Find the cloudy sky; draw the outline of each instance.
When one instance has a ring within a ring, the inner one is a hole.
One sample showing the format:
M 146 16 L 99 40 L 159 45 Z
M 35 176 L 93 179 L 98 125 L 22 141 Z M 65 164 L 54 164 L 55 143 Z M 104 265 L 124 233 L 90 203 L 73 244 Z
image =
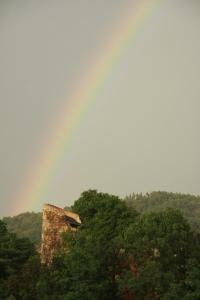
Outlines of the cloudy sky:
M 111 71 L 100 92 L 87 111 L 76 129 L 71 143 L 41 198 L 30 204 L 28 199 L 20 205 L 19 195 L 27 184 L 34 166 L 38 164 L 41 151 L 51 146 L 47 142 L 61 115 L 63 108 L 69 100 L 68 95 L 79 87 L 80 79 L 93 62 L 95 57 L 101 54 L 101 48 L 109 37 L 108 33 L 125 14 L 132 2 L 144 2 L 142 0 L 63 0 L 54 1 L 0 0 L 0 146 L 0 216 L 10 215 L 27 210 L 40 210 L 44 201 L 60 206 L 70 205 L 77 199 L 82 191 L 92 188 L 118 195 L 122 197 L 133 192 L 150 192 L 154 190 L 162 190 L 185 193 L 200 194 L 200 136 L 199 132 L 200 124 L 200 4 L 199 0 L 163 0 L 155 7 L 137 36 L 129 45 Z

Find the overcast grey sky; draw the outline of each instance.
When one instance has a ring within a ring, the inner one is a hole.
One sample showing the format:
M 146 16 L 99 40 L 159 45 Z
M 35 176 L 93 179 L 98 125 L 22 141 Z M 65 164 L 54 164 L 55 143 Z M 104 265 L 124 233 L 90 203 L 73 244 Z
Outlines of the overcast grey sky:
M 150 192 L 154 190 L 162 190 L 186 193 L 200 194 L 200 137 L 199 133 L 200 123 L 199 113 L 200 109 L 200 2 L 196 0 L 163 0 L 153 13 L 138 36 L 130 45 L 113 70 L 98 96 L 78 127 L 73 141 L 41 202 L 31 209 L 40 210 L 44 201 L 60 206 L 70 205 L 86 189 L 93 188 L 118 195 L 122 197 L 133 192 Z M 70 0 L 46 1 L 0 0 L 0 136 L 1 140 L 0 155 L 1 166 L 0 171 L 0 216 L 14 214 L 18 205 L 17 196 L 25 184 L 34 163 L 37 163 L 39 153 L 56 122 L 67 100 L 64 95 L 75 88 L 84 69 L 91 66 L 91 58 L 97 54 L 99 45 L 103 45 L 108 32 L 115 22 L 134 0 Z M 31 206 L 27 202 L 27 210 Z

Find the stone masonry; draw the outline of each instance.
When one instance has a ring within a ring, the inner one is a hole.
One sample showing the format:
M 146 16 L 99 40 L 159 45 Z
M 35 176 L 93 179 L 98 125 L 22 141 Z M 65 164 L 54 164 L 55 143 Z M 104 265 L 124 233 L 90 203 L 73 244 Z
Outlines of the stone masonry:
M 61 233 L 69 230 L 76 231 L 78 226 L 82 223 L 78 215 L 70 211 L 65 210 L 49 204 L 44 204 L 43 210 L 42 229 L 41 253 L 41 262 L 45 264 L 50 264 L 53 258 L 55 251 L 58 250 L 62 243 Z

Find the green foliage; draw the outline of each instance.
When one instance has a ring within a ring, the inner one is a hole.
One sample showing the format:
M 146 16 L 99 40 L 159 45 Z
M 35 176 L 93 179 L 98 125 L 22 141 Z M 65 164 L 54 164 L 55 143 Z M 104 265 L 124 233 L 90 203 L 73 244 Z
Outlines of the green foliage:
M 137 211 L 141 213 L 152 212 L 158 212 L 166 210 L 167 208 L 171 208 L 180 210 L 183 214 L 183 215 L 188 221 L 194 231 L 200 233 L 200 196 L 186 195 L 178 193 L 158 192 L 151 192 L 153 193 L 141 194 L 133 194 L 125 198 L 125 202 L 131 207 L 134 207 Z
M 15 297 L 16 287 L 16 282 L 15 278 L 19 275 L 21 271 L 23 266 L 32 255 L 35 255 L 35 250 L 33 245 L 28 239 L 24 238 L 20 239 L 16 237 L 16 235 L 8 232 L 6 226 L 4 222 L 0 221 L 0 299 L 5 299 L 8 297 Z
M 100 225 L 105 230 L 109 229 L 113 236 L 121 232 L 129 225 L 138 214 L 134 209 L 128 208 L 126 204 L 116 196 L 111 195 L 103 193 L 99 193 L 95 190 L 88 190 L 90 191 L 83 192 L 80 198 L 76 201 L 72 207 L 72 210 L 77 213 L 80 217 L 82 221 L 84 228 L 90 228 L 94 227 L 95 228 Z
M 9 231 L 17 234 L 18 237 L 23 238 L 25 237 L 30 239 L 33 243 L 39 244 L 40 243 L 41 235 L 42 217 L 42 213 L 26 212 L 13 217 L 5 217 L 3 220 L 7 225 Z
M 125 287 L 132 292 L 136 300 L 150 299 L 159 295 L 159 298 L 169 290 L 172 283 L 179 282 L 185 278 L 186 274 L 186 268 L 188 260 L 194 253 L 193 249 L 195 245 L 195 238 L 192 233 L 188 224 L 179 211 L 169 209 L 164 212 L 144 214 L 138 217 L 136 222 L 130 226 L 127 230 L 124 243 L 125 247 L 126 259 L 132 258 L 132 261 L 136 267 L 135 273 L 131 272 L 130 268 L 123 272 L 120 283 L 123 290 Z
M 172 283 L 168 292 L 164 295 L 163 300 L 177 300 L 181 299 L 186 300 L 199 300 L 200 298 L 200 265 L 199 260 L 194 259 L 190 259 L 187 264 L 186 269 L 186 274 L 183 280 L 177 283 Z
M 196 217 L 198 213 L 199 197 L 159 192 L 143 195 L 134 195 L 123 201 L 115 196 L 91 190 L 84 192 L 71 209 L 80 215 L 82 223 L 77 232 L 71 231 L 63 234 L 63 246 L 57 253 L 51 266 L 41 265 L 40 260 L 31 242 L 24 238 L 17 238 L 15 234 L 8 231 L 5 223 L 0 220 L 0 299 L 5 300 L 106 300 L 114 299 L 119 300 L 125 299 L 144 300 L 158 299 L 163 300 L 200 300 L 200 236 L 192 229 L 180 210 L 168 208 L 172 206 L 177 207 L 178 205 L 196 229 L 197 220 L 190 220 L 196 209 Z M 28 235 L 33 237 L 29 231 L 31 224 L 35 219 L 34 215 L 29 224 L 26 220 L 29 214 L 25 214 L 16 219 L 9 220 L 13 232 L 17 223 L 22 218 L 24 226 L 18 228 L 20 234 L 24 233 L 23 229 L 26 223 Z M 140 215 L 133 207 L 142 212 Z M 190 208 L 193 212 L 185 212 Z
M 96 192 L 98 191 L 91 191 L 85 192 L 81 195 L 80 199 L 76 201 L 73 207 L 73 211 L 77 212 L 80 216 L 83 224 L 75 235 L 73 232 L 64 234 L 64 239 L 68 252 L 63 254 L 55 260 L 55 266 L 61 265 L 57 290 L 61 293 L 59 299 L 99 299 L 103 300 L 110 299 L 118 299 L 118 289 L 116 283 L 115 276 L 120 267 L 121 269 L 119 255 L 121 244 L 121 236 L 129 224 L 133 222 L 137 214 L 134 210 L 130 209 L 118 197 Z
M 128 206 L 136 209 L 140 213 L 150 212 L 152 211 L 156 212 L 163 211 L 167 208 L 173 208 L 178 209 L 182 212 L 184 216 L 189 222 L 192 228 L 195 232 L 200 233 L 200 196 L 185 195 L 176 193 L 158 192 L 151 192 L 153 193 L 142 195 L 144 194 L 133 194 L 125 198 L 125 201 Z M 28 238 L 37 245 L 39 245 L 41 237 L 42 215 L 41 213 L 28 212 L 12 217 L 7 217 L 2 220 L 7 224 L 7 226 L 9 231 L 17 234 L 18 237 L 26 237 Z M 73 208 L 66 206 L 65 209 L 70 210 Z

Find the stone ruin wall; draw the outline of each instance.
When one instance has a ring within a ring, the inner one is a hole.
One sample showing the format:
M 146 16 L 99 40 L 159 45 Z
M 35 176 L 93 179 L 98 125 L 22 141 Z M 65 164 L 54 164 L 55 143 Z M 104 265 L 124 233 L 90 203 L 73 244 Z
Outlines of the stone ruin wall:
M 58 250 L 62 242 L 61 237 L 61 233 L 65 232 L 69 230 L 76 231 L 76 226 L 72 226 L 72 221 L 74 225 L 75 224 L 80 225 L 81 221 L 78 215 L 70 211 L 65 210 L 49 204 L 45 204 L 43 208 L 42 229 L 41 253 L 41 262 L 45 264 L 51 263 L 54 254 L 56 250 Z

